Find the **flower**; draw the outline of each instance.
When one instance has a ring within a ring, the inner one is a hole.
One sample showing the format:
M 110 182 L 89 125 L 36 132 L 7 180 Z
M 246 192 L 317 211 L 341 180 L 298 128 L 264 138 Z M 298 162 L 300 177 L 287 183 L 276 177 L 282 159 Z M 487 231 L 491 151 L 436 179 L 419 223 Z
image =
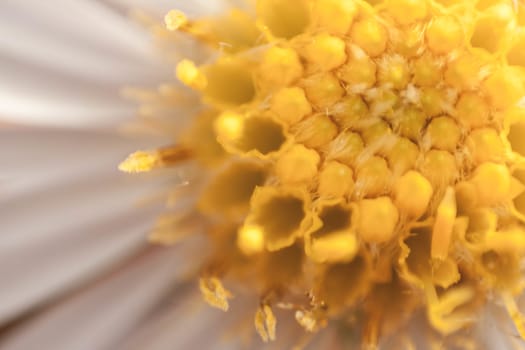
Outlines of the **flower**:
M 114 183 L 122 186 L 122 194 L 110 197 L 124 206 L 129 200 L 124 196 L 140 192 L 140 184 L 168 183 L 168 213 L 160 217 L 150 237 L 151 242 L 174 246 L 177 251 L 151 247 L 136 262 L 68 300 L 7 324 L 7 348 L 50 347 L 110 348 L 117 346 L 160 347 L 213 346 L 199 343 L 203 331 L 214 342 L 224 331 L 224 323 L 237 333 L 229 347 L 240 345 L 239 329 L 258 333 L 263 341 L 324 348 L 359 343 L 365 348 L 448 347 L 477 347 L 481 341 L 493 349 L 511 345 L 513 332 L 524 333 L 516 298 L 522 292 L 523 225 L 522 132 L 524 87 L 521 33 L 524 24 L 522 3 L 502 0 L 459 1 L 393 0 L 378 1 L 338 0 L 258 0 L 255 7 L 203 18 L 175 10 L 168 12 L 163 26 L 148 22 L 168 58 L 177 59 L 176 77 L 200 96 L 203 104 L 196 104 L 188 92 L 170 83 L 153 90 L 130 89 L 125 92 L 142 102 L 140 123 L 131 127 L 164 132 L 169 145 L 154 149 L 142 145 L 119 166 L 124 172 L 150 172 L 146 178 L 120 177 Z M 187 316 L 198 300 L 180 297 L 193 292 L 177 265 L 199 268 L 199 287 L 204 300 L 220 310 L 238 309 L 201 318 Z M 34 284 L 14 290 L 26 293 L 8 303 L 16 316 L 70 283 L 58 283 L 47 291 Z M 491 326 L 477 322 L 490 305 L 501 303 L 516 329 L 483 337 Z M 175 323 L 161 312 L 145 317 L 164 294 L 181 309 Z M 199 64 L 199 54 L 179 59 L 186 38 L 205 52 L 213 51 L 213 57 Z M 200 106 L 192 119 L 174 118 L 174 111 L 188 111 L 181 107 Z M 152 324 L 123 342 L 141 318 Z M 291 338 L 290 315 L 304 331 Z M 89 177 L 93 189 L 110 190 Z M 131 226 L 141 225 L 142 219 L 136 214 Z M 115 204 L 99 209 L 114 214 Z M 112 231 L 112 221 L 98 232 Z M 74 210 L 64 215 L 79 220 Z M 107 255 L 116 260 L 118 254 L 111 250 Z M 89 263 L 104 263 L 93 256 Z M 124 255 L 128 248 L 116 243 Z M 206 326 L 192 328 L 192 321 Z M 136 213 L 149 214 L 142 206 Z M 59 274 L 49 274 L 52 283 Z
M 176 78 L 200 95 L 203 109 L 185 131 L 178 130 L 178 142 L 159 150 L 133 153 L 121 165 L 121 171 L 141 172 L 193 163 L 199 176 L 187 178 L 199 195 L 189 216 L 199 215 L 214 251 L 201 273 L 200 288 L 207 303 L 227 311 L 232 295 L 227 286 L 240 284 L 258 295 L 260 306 L 254 310 L 255 328 L 265 342 L 279 337 L 275 309 L 292 309 L 298 323 L 309 333 L 340 322 L 367 349 L 400 341 L 418 345 L 476 343 L 476 338 L 468 335 L 484 306 L 493 302 L 503 304 L 521 337 L 525 338 L 524 318 L 518 310 L 516 299 L 523 291 L 522 264 L 525 248 L 522 127 L 525 117 L 524 4 L 505 0 L 473 1 L 388 0 L 371 2 L 348 0 L 258 0 L 253 13 L 236 9 L 221 17 L 191 19 L 177 9 L 165 15 L 166 31 L 186 34 L 205 45 L 216 48 L 215 56 L 202 64 L 184 57 L 176 66 Z M 151 233 L 151 241 L 167 244 L 178 242 L 187 217 L 181 216 Z M 419 326 L 426 339 L 418 339 L 405 328 L 420 310 L 425 314 L 428 327 Z

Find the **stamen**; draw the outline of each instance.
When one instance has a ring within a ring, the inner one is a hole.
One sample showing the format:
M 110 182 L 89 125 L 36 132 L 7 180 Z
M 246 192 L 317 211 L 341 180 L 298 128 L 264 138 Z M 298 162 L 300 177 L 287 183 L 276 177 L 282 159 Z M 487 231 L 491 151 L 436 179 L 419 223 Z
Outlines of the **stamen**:
M 208 304 L 221 310 L 226 311 L 229 309 L 229 304 L 228 299 L 232 298 L 231 292 L 224 288 L 220 280 L 215 277 L 202 277 L 199 282 L 199 286 L 204 299 Z
M 164 148 L 153 151 L 139 151 L 132 154 L 119 165 L 119 170 L 129 173 L 147 172 L 155 169 L 174 166 L 179 164 L 192 158 L 192 152 L 184 146 L 175 145 L 173 146 Z
M 456 202 L 454 189 L 452 187 L 448 187 L 445 192 L 445 194 L 438 207 L 432 233 L 431 254 L 431 258 L 439 260 L 443 260 L 448 256 L 448 252 L 451 240 L 451 236 L 453 231 L 453 226 L 457 211 L 456 206 Z
M 176 10 L 170 10 L 166 15 L 164 19 L 167 29 L 171 31 L 175 31 L 186 25 L 188 22 L 188 20 L 186 16 L 183 12 Z
M 207 81 L 205 76 L 195 65 L 192 61 L 187 60 L 183 60 L 176 66 L 176 75 L 179 80 L 186 85 L 197 90 L 203 90 L 207 85 Z
M 269 305 L 261 305 L 257 311 L 255 315 L 255 327 L 258 333 L 261 337 L 264 342 L 274 341 L 276 337 L 276 319 Z

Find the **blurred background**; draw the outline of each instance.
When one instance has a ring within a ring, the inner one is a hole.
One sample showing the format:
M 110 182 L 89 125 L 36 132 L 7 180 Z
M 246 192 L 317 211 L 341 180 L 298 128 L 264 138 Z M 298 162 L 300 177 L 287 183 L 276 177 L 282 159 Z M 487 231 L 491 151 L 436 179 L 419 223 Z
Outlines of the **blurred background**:
M 146 29 L 130 17 L 130 11 L 141 10 L 160 21 L 169 9 L 178 8 L 193 16 L 214 13 L 224 7 L 225 1 L 134 0 L 3 0 L 0 4 L 0 349 L 113 349 L 125 347 L 171 349 L 187 342 L 194 342 L 196 332 L 220 314 L 206 308 L 183 321 L 179 315 L 183 310 L 201 308 L 200 296 L 194 294 L 185 278 L 187 255 L 196 254 L 190 247 L 166 248 L 148 246 L 146 236 L 164 206 L 160 200 L 153 200 L 162 186 L 173 180 L 146 175 L 134 176 L 120 173 L 116 167 L 127 155 L 139 149 L 148 149 L 161 145 L 165 140 L 155 136 L 119 132 L 120 125 L 133 120 L 137 113 L 137 104 L 121 97 L 122 88 L 131 86 L 154 88 L 160 83 L 174 80 L 173 67 L 162 58 Z

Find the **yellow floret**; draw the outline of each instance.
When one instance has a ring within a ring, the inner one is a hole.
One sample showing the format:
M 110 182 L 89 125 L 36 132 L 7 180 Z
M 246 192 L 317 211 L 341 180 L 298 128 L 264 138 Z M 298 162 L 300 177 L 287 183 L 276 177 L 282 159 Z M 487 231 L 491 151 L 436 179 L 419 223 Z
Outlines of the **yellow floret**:
M 379 195 L 385 192 L 390 186 L 392 174 L 385 159 L 378 156 L 373 156 L 360 165 L 357 171 L 356 178 L 356 193 L 367 196 L 372 196 Z
M 503 142 L 497 131 L 491 128 L 480 128 L 471 132 L 465 141 L 465 144 L 475 164 L 479 164 L 490 161 L 495 162 L 503 161 L 505 152 Z
M 337 75 L 342 81 L 356 88 L 362 89 L 372 87 L 376 81 L 376 70 L 377 70 L 375 62 L 367 56 L 356 58 L 352 58 L 338 70 Z
M 335 161 L 331 161 L 326 164 L 319 175 L 319 183 L 318 192 L 321 197 L 341 197 L 351 193 L 354 186 L 353 173 L 352 169 L 345 165 Z
M 384 27 L 375 20 L 373 19 L 364 19 L 359 21 L 352 26 L 351 35 L 351 40 L 368 54 L 373 57 L 380 55 L 386 49 L 387 41 L 387 33 Z
M 472 212 L 477 206 L 477 191 L 475 185 L 468 181 L 463 181 L 456 184 L 455 187 L 457 206 L 458 213 L 461 215 Z
M 264 54 L 261 62 L 258 68 L 258 76 L 262 83 L 267 85 L 267 88 L 274 87 L 287 86 L 302 77 L 303 73 L 303 68 L 299 56 L 296 51 L 290 48 L 283 48 L 275 46 L 268 49 Z
M 285 183 L 298 183 L 311 181 L 317 174 L 320 157 L 318 153 L 301 145 L 295 145 L 284 153 L 278 160 L 275 166 L 277 176 Z
M 510 25 L 513 23 L 514 11 L 511 5 L 502 3 L 489 7 L 476 21 L 470 41 L 473 47 L 485 50 L 490 53 L 496 53 L 502 46 L 507 36 L 507 33 L 510 28 Z
M 392 239 L 396 233 L 395 229 L 398 221 L 399 216 L 397 208 L 394 205 L 390 197 L 380 197 L 373 199 L 366 199 L 362 200 L 358 203 L 359 211 L 359 222 L 357 230 L 360 238 L 369 243 L 383 243 Z
M 506 59 L 507 57 L 507 62 L 511 65 L 517 65 L 515 66 L 525 67 L 525 28 L 521 27 L 518 33 L 516 33 L 514 39 L 510 48 L 508 49 Z
M 428 116 L 436 116 L 444 112 L 444 108 L 446 103 L 446 91 L 438 88 L 432 87 L 426 87 L 421 89 L 421 104 L 423 112 Z
M 483 89 L 486 94 L 491 104 L 494 108 L 503 109 L 513 105 L 520 99 L 525 96 L 525 86 L 522 74 L 517 70 L 513 70 L 509 68 L 501 68 L 492 74 L 483 84 Z
M 505 165 L 496 163 L 486 162 L 478 166 L 475 171 L 471 180 L 470 181 L 476 186 L 480 205 L 493 206 L 501 203 L 509 197 L 511 181 L 511 177 L 508 169 Z
M 348 262 L 352 260 L 358 252 L 359 246 L 354 230 L 353 212 L 354 208 L 347 205 L 344 200 L 323 200 L 321 205 L 317 206 L 313 224 L 309 232 L 307 232 L 305 239 L 305 253 L 314 261 L 320 263 L 337 263 Z
M 347 96 L 331 107 L 329 113 L 333 118 L 340 128 L 344 129 L 351 128 L 355 128 L 356 124 L 369 116 L 369 110 L 367 105 L 360 96 L 352 95 L 354 96 Z
M 402 56 L 398 55 L 394 55 L 386 57 L 380 61 L 378 79 L 380 83 L 385 84 L 394 88 L 399 89 L 403 89 L 408 83 L 410 75 L 408 64 L 406 60 Z
M 454 151 L 458 146 L 458 142 L 460 138 L 460 131 L 457 125 L 453 119 L 449 117 L 439 117 L 433 119 L 430 123 L 427 128 L 426 136 L 433 147 L 444 150 L 450 151 Z
M 457 118 L 460 123 L 471 128 L 479 127 L 484 125 L 488 122 L 489 116 L 489 108 L 484 98 L 475 93 L 467 92 L 461 95 L 456 105 Z
M 252 101 L 256 94 L 251 67 L 248 63 L 239 57 L 232 57 L 226 56 L 221 58 L 214 63 L 202 67 L 202 71 L 205 76 L 207 81 L 206 86 L 202 93 L 205 101 L 210 104 L 223 108 L 241 105 Z
M 313 111 L 305 95 L 304 90 L 298 87 L 291 87 L 289 88 L 284 88 L 276 92 L 272 99 L 271 106 L 271 110 L 278 115 L 280 119 L 290 124 L 295 124 Z
M 431 150 L 426 153 L 422 162 L 420 165 L 419 169 L 424 176 L 431 181 L 434 186 L 449 185 L 458 175 L 456 161 L 455 157 L 447 151 L 439 150 Z
M 332 73 L 322 73 L 320 74 L 314 75 L 303 80 L 303 86 L 309 101 L 319 108 L 325 108 L 330 106 L 337 102 L 344 94 L 345 92 L 337 78 Z
M 463 38 L 463 31 L 461 26 L 452 16 L 443 16 L 439 17 L 435 17 L 430 23 L 426 31 L 426 38 L 429 49 L 438 54 L 446 54 L 457 48 L 461 45 Z
M 347 33 L 358 11 L 358 9 L 354 0 L 315 0 L 313 5 L 312 16 L 312 20 L 313 24 L 322 30 L 325 30 L 331 33 L 341 35 Z
M 391 148 L 386 151 L 386 155 L 389 164 L 395 175 L 396 174 L 401 174 L 405 173 L 409 169 L 413 168 L 419 155 L 420 151 L 417 145 L 410 141 L 409 139 L 400 137 L 397 140 Z
M 256 156 L 254 157 L 264 158 L 281 150 L 288 140 L 283 125 L 270 114 L 259 114 L 247 116 L 236 112 L 229 111 L 225 111 L 215 120 L 214 129 L 217 136 L 217 140 L 228 152 L 238 154 Z
M 523 136 L 525 133 L 525 111 L 518 107 L 519 111 L 507 113 L 506 118 L 508 120 L 509 126 L 507 132 L 507 140 L 512 151 L 513 152 L 520 156 L 525 156 L 525 139 Z M 521 113 L 524 117 L 520 118 L 519 116 Z
M 434 86 L 440 81 L 442 74 L 440 65 L 435 58 L 429 55 L 425 55 L 416 59 L 413 64 L 413 75 L 414 83 L 420 86 Z
M 366 98 L 367 103 L 369 104 L 370 116 L 374 118 L 383 117 L 387 119 L 391 118 L 396 111 L 398 105 L 402 104 L 400 95 L 393 90 L 386 87 L 374 89 L 368 91 Z
M 354 165 L 356 162 L 358 156 L 360 155 L 364 148 L 364 143 L 360 135 L 357 133 L 347 131 L 339 134 L 330 144 L 328 148 L 328 156 L 330 159 L 334 159 L 348 165 Z
M 300 237 L 304 234 L 305 230 L 311 219 L 307 211 L 310 201 L 309 196 L 302 189 L 282 187 L 284 188 L 278 188 L 265 186 L 256 188 L 250 202 L 250 212 L 241 229 L 253 227 L 260 228 L 264 235 L 265 248 L 270 251 L 277 251 L 290 246 Z
M 308 147 L 319 149 L 319 148 L 323 148 L 327 145 L 337 136 L 338 132 L 337 126 L 335 124 L 329 117 L 323 114 L 317 114 L 308 118 L 297 124 L 293 130 L 297 141 L 304 144 Z
M 338 37 L 327 34 L 320 34 L 313 37 L 309 43 L 302 49 L 302 53 L 308 62 L 315 70 L 324 71 L 328 71 L 336 68 L 342 65 L 346 61 L 345 42 Z
M 394 193 L 395 203 L 399 210 L 410 218 L 415 219 L 419 218 L 426 211 L 433 193 L 433 189 L 431 183 L 417 171 L 408 171 L 395 182 L 394 189 Z
M 387 9 L 393 18 L 400 24 L 405 25 L 412 23 L 416 21 L 421 20 L 427 16 L 427 5 L 426 0 L 386 0 L 385 4 Z
M 367 145 L 372 145 L 381 146 L 377 149 L 383 149 L 388 148 L 391 140 L 390 135 L 391 137 L 392 131 L 388 123 L 383 120 L 379 120 L 371 125 L 366 127 L 361 131 L 361 135 L 363 139 Z
M 231 163 L 215 175 L 214 179 L 207 184 L 203 189 L 198 205 L 199 209 L 208 214 L 218 214 L 227 217 L 241 217 L 245 215 L 248 210 L 248 204 L 252 193 L 255 187 L 264 184 L 267 176 L 267 171 L 261 164 L 251 161 L 237 161 Z
M 476 88 L 484 77 L 482 73 L 483 61 L 478 57 L 471 54 L 464 53 L 449 63 L 448 62 L 445 74 L 445 82 L 458 89 L 470 90 Z
M 393 121 L 396 125 L 396 129 L 399 134 L 414 141 L 418 141 L 421 136 L 421 131 L 426 121 L 426 116 L 421 110 L 414 108 L 409 108 L 400 112 L 399 116 Z
M 277 0 L 258 0 L 256 3 L 257 18 L 265 25 L 264 29 L 270 31 L 272 35 L 285 38 L 291 38 L 301 33 L 308 25 L 310 21 L 310 15 L 309 2 L 305 0 L 297 0 L 292 2 Z

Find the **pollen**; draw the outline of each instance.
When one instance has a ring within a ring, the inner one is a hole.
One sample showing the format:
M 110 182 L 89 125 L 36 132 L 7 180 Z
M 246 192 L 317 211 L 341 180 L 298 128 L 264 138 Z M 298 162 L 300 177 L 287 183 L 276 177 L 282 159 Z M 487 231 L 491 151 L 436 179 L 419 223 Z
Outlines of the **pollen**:
M 202 235 L 209 242 L 201 251 L 209 257 L 200 270 L 200 289 L 206 303 L 223 310 L 229 309 L 233 293 L 259 297 L 253 304 L 250 334 L 258 334 L 264 342 L 279 341 L 280 311 L 291 313 L 311 338 L 324 327 L 336 326 L 344 337 L 362 343 L 351 347 L 373 349 L 396 344 L 418 344 L 422 348 L 484 347 L 473 334 L 482 311 L 489 303 L 505 308 L 518 333 L 524 336 L 524 322 L 516 298 L 525 288 L 522 271 L 525 261 L 525 44 L 525 7 L 521 1 L 503 0 L 456 1 L 444 0 L 258 0 L 224 15 L 196 19 L 175 9 L 166 14 L 164 28 L 154 31 L 166 48 L 189 38 L 211 55 L 205 60 L 178 58 L 174 75 L 184 86 L 163 87 L 139 98 L 145 109 L 159 112 L 142 116 L 147 127 L 156 126 L 178 144 L 131 154 L 118 168 L 129 173 L 176 169 L 187 185 L 174 188 L 186 215 L 166 213 L 150 240 L 167 245 Z M 198 115 L 183 121 L 180 107 L 186 94 L 199 96 Z M 425 318 L 414 335 L 410 322 L 423 314 Z M 168 57 L 181 57 L 179 51 Z
M 249 255 L 256 254 L 264 251 L 264 236 L 263 232 L 261 228 L 256 226 L 246 226 L 241 229 L 238 234 L 237 240 L 237 244 L 239 248 L 244 254 Z
M 185 59 L 180 62 L 179 63 L 176 68 L 176 75 L 179 80 L 188 86 L 197 89 L 203 89 L 207 86 L 207 81 L 205 75 L 195 66 L 194 62 Z
M 243 134 L 243 125 L 244 127 L 243 119 L 244 119 L 242 115 L 235 113 L 225 112 L 219 116 L 215 122 L 214 128 L 218 138 L 226 140 L 236 140 L 241 138 Z
M 124 161 L 119 165 L 119 170 L 126 172 L 146 172 L 151 170 L 158 166 L 160 160 L 158 154 L 149 152 L 144 152 L 140 151 L 132 154 Z
M 165 17 L 165 21 L 167 29 L 171 31 L 175 31 L 187 24 L 188 20 L 186 16 L 183 12 L 176 10 L 172 10 L 168 12 L 168 13 Z

